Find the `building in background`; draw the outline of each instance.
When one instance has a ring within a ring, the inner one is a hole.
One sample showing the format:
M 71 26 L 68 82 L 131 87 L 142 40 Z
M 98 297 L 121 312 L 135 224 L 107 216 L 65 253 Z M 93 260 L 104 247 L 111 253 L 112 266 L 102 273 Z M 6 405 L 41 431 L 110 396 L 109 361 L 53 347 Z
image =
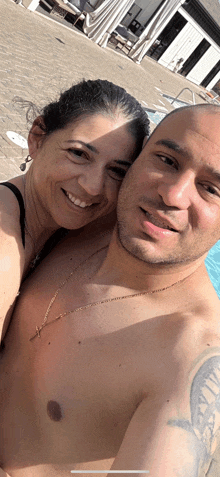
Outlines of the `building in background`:
M 154 59 L 162 65 L 175 72 L 179 73 L 197 85 L 201 85 L 210 91 L 215 88 L 220 79 L 220 4 L 218 0 L 187 0 L 183 3 L 179 2 L 179 6 L 171 11 L 169 16 L 165 18 L 156 34 L 151 37 L 146 54 Z M 136 0 L 121 22 L 125 26 L 139 37 L 141 36 L 149 23 L 153 21 L 166 0 Z
M 132 35 L 129 54 L 130 58 L 137 63 L 140 63 L 145 55 L 149 56 L 160 64 L 174 72 L 182 75 L 192 82 L 209 90 L 214 90 L 218 95 L 220 87 L 220 0 L 102 0 L 63 0 L 44 0 L 51 5 L 58 3 L 58 10 L 64 10 L 66 5 L 73 5 L 77 6 L 86 3 L 93 11 L 78 7 L 85 19 L 85 32 L 90 38 L 101 46 L 106 47 L 108 42 L 117 30 L 121 36 L 123 31 L 128 39 L 128 32 Z M 41 0 L 22 0 L 23 5 L 34 11 Z

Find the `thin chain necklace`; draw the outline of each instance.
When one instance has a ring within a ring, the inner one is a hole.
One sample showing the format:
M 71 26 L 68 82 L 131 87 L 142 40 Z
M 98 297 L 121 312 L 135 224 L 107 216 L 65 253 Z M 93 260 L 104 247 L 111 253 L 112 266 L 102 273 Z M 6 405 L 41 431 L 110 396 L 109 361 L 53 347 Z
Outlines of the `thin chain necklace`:
M 132 294 L 128 295 L 120 296 L 107 299 L 100 301 L 93 302 L 62 313 L 48 323 L 48 317 L 52 307 L 60 291 L 66 284 L 71 278 L 75 272 L 79 269 L 94 256 L 108 247 L 108 245 L 101 248 L 90 256 L 75 268 L 71 272 L 69 275 L 62 283 L 56 291 L 51 300 L 45 314 L 43 322 L 40 326 L 36 326 L 36 330 L 35 335 L 28 340 L 31 341 L 37 337 L 40 338 L 41 336 L 40 334 L 43 328 L 71 314 L 79 312 L 98 305 L 105 304 L 110 302 L 122 300 L 135 297 L 153 294 L 161 292 L 166 290 L 183 281 L 189 277 L 185 277 L 168 286 L 158 289 L 150 291 L 145 291 Z

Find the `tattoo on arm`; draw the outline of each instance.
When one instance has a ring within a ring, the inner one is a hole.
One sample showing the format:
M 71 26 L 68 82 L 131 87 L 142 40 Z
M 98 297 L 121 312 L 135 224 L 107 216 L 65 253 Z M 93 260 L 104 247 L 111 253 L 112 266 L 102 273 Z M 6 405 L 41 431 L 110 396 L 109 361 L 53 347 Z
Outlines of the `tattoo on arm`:
M 191 386 L 190 397 L 190 402 L 191 422 L 183 419 L 172 419 L 168 421 L 169 426 L 179 427 L 184 429 L 188 432 L 193 433 L 196 439 L 197 444 L 198 462 L 198 470 L 197 475 L 198 477 L 203 469 L 203 475 L 208 476 L 213 463 L 212 458 L 216 445 L 216 439 L 220 429 L 220 356 L 217 355 L 212 357 L 205 361 L 196 373 Z

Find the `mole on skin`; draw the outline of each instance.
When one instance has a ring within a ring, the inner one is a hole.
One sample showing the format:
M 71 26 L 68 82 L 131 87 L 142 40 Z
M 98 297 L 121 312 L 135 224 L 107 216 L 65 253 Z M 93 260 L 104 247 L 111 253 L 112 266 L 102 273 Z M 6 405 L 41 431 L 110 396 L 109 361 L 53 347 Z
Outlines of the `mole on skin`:
M 62 418 L 61 406 L 55 401 L 50 400 L 47 405 L 47 413 L 51 420 L 55 421 L 57 422 L 61 420 Z

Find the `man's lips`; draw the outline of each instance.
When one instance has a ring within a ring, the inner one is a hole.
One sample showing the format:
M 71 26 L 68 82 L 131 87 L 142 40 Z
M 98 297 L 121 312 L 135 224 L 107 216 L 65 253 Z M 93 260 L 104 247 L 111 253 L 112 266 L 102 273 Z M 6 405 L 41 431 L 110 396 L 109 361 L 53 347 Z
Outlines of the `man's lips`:
M 141 207 L 140 208 L 145 215 L 146 218 L 148 222 L 149 222 L 155 226 L 156 226 L 155 230 L 157 228 L 162 231 L 168 230 L 169 231 L 177 233 L 179 232 L 173 225 L 172 223 L 163 218 L 163 219 L 157 216 L 158 217 L 156 217 Z

